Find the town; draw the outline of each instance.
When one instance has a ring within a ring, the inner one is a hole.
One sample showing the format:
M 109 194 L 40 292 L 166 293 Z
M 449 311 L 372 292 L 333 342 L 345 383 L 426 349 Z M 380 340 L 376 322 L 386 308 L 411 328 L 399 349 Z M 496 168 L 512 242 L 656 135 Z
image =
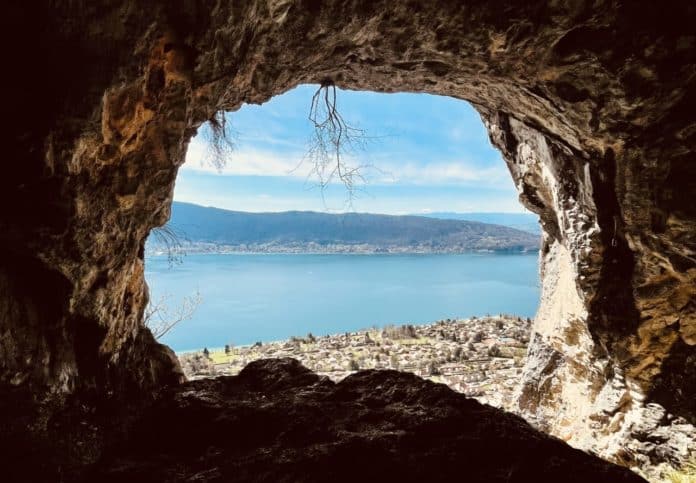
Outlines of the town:
M 187 377 L 193 379 L 237 374 L 250 362 L 258 359 L 290 357 L 298 360 L 306 367 L 337 382 L 358 370 L 373 369 L 407 371 L 436 382 L 445 384 L 454 390 L 496 407 L 511 410 L 514 392 L 520 379 L 530 332 L 531 319 L 500 314 L 496 316 L 474 317 L 467 319 L 445 319 L 426 325 L 405 325 L 374 328 L 334 335 L 293 337 L 288 340 L 235 347 L 228 344 L 222 349 L 209 349 L 179 354 L 182 367 Z

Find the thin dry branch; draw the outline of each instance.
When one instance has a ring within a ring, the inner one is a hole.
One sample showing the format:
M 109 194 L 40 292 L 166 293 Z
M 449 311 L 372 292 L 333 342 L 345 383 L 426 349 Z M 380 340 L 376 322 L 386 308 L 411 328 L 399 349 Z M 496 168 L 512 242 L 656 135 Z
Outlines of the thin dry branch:
M 370 139 L 363 130 L 352 126 L 344 119 L 337 106 L 337 94 L 335 85 L 329 81 L 322 83 L 312 97 L 308 118 L 314 129 L 309 141 L 307 151 L 302 163 L 309 162 L 311 167 L 309 177 L 316 178 L 322 190 L 332 182 L 338 180 L 346 187 L 351 201 L 359 186 L 367 183 L 363 173 L 371 165 L 350 165 L 350 158 L 354 153 L 366 151 Z
M 154 244 L 159 247 L 163 247 L 167 254 L 167 258 L 170 265 L 181 263 L 185 253 L 181 239 L 186 238 L 180 233 L 170 224 L 167 224 L 161 227 L 156 227 L 151 230 L 150 236 L 154 238 Z
M 183 297 L 182 303 L 175 307 L 170 306 L 171 295 L 164 295 L 155 301 L 151 300 L 145 310 L 144 319 L 144 323 L 151 331 L 155 339 L 159 339 L 165 335 L 183 321 L 191 319 L 196 310 L 202 301 L 200 293 L 197 290 L 192 296 Z

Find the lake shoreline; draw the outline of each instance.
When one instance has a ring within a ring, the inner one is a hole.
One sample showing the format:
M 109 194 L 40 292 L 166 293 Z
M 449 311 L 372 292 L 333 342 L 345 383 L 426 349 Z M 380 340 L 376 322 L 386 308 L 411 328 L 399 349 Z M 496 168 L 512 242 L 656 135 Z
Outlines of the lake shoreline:
M 146 258 L 163 257 L 179 257 L 189 255 L 314 255 L 455 255 L 478 254 L 513 255 L 527 255 L 539 253 L 539 249 L 522 248 L 518 249 L 474 249 L 458 250 L 454 249 L 440 250 L 418 250 L 389 248 L 381 249 L 377 248 L 371 249 L 347 249 L 309 250 L 305 249 L 297 250 L 290 248 L 277 247 L 279 249 L 250 249 L 246 250 L 230 246 L 228 250 L 219 248 L 208 250 L 198 248 L 194 249 L 185 248 L 175 249 L 170 252 L 163 250 L 149 250 L 146 254 Z

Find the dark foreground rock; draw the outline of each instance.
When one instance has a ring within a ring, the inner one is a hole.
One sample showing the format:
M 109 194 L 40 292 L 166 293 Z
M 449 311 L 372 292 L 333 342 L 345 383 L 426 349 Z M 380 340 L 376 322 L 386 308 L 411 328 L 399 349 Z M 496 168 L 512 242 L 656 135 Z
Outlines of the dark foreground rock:
M 228 481 L 352 481 L 444 481 L 527 482 L 532 481 L 605 482 L 644 481 L 633 473 L 575 449 L 554 438 L 537 431 L 520 418 L 474 401 L 445 387 L 406 373 L 371 370 L 359 372 L 336 384 L 313 373 L 291 358 L 251 362 L 239 375 L 191 382 L 168 392 L 144 415 L 127 441 L 105 453 L 97 468 L 83 479 L 90 482 L 181 481 L 209 482 Z

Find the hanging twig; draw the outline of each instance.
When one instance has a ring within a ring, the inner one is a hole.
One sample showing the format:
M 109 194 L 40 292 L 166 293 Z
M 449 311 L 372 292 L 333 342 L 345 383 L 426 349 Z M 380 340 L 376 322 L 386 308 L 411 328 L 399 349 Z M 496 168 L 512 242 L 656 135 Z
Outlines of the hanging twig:
M 370 165 L 349 165 L 350 156 L 358 151 L 365 151 L 369 140 L 364 130 L 349 125 L 343 117 L 337 107 L 337 94 L 335 85 L 330 81 L 324 81 L 313 95 L 308 117 L 314 128 L 308 145 L 308 149 L 303 161 L 311 163 L 310 177 L 316 177 L 320 187 L 324 188 L 337 179 L 347 188 L 350 202 L 360 184 L 364 184 L 366 180 L 362 171 Z
M 182 240 L 183 236 L 168 223 L 161 227 L 153 228 L 150 233 L 150 237 L 152 238 L 152 243 L 155 247 L 166 250 L 168 263 L 172 265 L 183 262 L 182 258 L 186 254 L 183 248 Z
M 224 111 L 217 111 L 202 128 L 201 135 L 205 140 L 209 150 L 205 159 L 220 172 L 225 166 L 229 157 L 235 149 L 234 139 L 237 135 L 232 129 L 228 122 Z

